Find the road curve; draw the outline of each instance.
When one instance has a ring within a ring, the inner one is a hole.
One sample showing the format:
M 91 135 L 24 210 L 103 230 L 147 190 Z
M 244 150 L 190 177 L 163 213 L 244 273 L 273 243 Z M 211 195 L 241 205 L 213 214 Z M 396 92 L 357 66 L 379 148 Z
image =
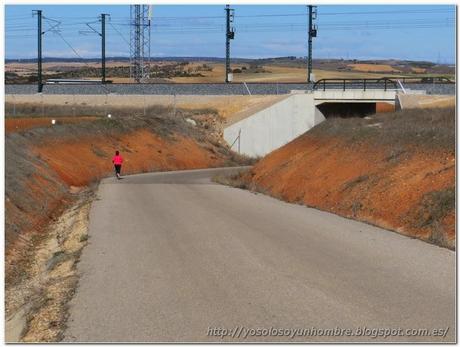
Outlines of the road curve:
M 83 252 L 78 267 L 81 276 L 76 293 L 69 305 L 69 316 L 64 341 L 93 342 L 210 342 L 215 341 L 238 342 L 265 341 L 319 342 L 338 341 L 420 341 L 455 342 L 455 253 L 451 251 L 372 226 L 299 205 L 285 203 L 269 197 L 212 183 L 209 178 L 228 169 L 201 170 L 133 175 L 119 181 L 110 178 L 102 181 L 90 214 L 89 243 Z M 425 329 L 418 334 L 431 336 L 406 336 L 415 332 L 411 329 Z M 395 335 L 387 337 L 377 336 L 388 333 Z M 295 337 L 280 336 L 289 333 Z

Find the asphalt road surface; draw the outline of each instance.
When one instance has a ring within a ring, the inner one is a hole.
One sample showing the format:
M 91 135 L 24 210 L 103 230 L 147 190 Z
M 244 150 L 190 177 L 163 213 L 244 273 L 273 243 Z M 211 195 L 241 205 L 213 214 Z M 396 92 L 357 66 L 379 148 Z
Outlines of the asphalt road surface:
M 90 214 L 89 243 L 84 250 L 78 267 L 81 277 L 75 296 L 70 303 L 68 325 L 63 341 L 94 342 L 183 342 L 320 341 L 423 341 L 446 342 L 455 340 L 455 252 L 375 227 L 302 206 L 285 203 L 269 197 L 212 183 L 209 178 L 223 170 L 205 170 L 133 175 L 120 180 L 107 179 L 102 182 Z

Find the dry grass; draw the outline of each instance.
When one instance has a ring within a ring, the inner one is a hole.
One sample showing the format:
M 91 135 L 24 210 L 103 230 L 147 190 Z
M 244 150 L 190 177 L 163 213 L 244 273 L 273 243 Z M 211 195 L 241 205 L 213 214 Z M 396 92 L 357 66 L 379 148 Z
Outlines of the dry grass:
M 349 64 L 348 66 L 352 68 L 354 71 L 365 72 L 381 73 L 392 72 L 402 72 L 398 70 L 389 65 L 383 64 Z
M 223 166 L 235 166 L 237 162 L 240 166 L 251 166 L 257 163 L 260 159 L 261 158 L 250 157 L 245 155 L 239 154 L 235 152 L 231 152 L 230 156 L 229 157 L 223 164 Z
M 402 109 L 421 108 L 438 108 L 455 107 L 456 99 L 454 95 L 413 95 L 409 94 L 405 95 L 398 95 L 399 102 Z
M 372 145 L 381 146 L 388 146 L 392 148 L 406 146 L 419 146 L 423 148 L 442 148 L 450 150 L 454 150 L 455 146 L 455 108 L 434 108 L 432 109 L 413 109 L 400 111 L 391 113 L 379 114 L 373 116 L 369 119 L 363 118 L 331 118 L 315 127 L 311 134 L 313 136 L 328 136 L 341 138 L 347 140 L 351 144 L 358 145 L 364 141 Z
M 38 103 L 19 103 L 14 106 L 14 110 L 16 117 L 40 117 L 44 116 L 49 117 L 93 116 L 106 117 L 108 113 L 121 117 L 138 116 L 148 115 L 149 116 L 169 114 L 173 114 L 175 110 L 172 106 L 158 105 L 152 105 L 145 108 L 137 106 L 111 106 L 109 111 L 106 106 L 100 105 L 99 106 L 78 104 L 74 105 L 60 105 L 62 104 L 45 105 Z M 5 105 L 5 113 L 7 117 L 11 117 L 13 113 L 13 105 L 7 102 Z M 208 109 L 203 111 L 209 112 L 211 110 Z M 196 112 L 200 112 L 199 110 L 195 110 Z
M 443 190 L 430 192 L 425 195 L 422 200 L 421 204 L 422 208 L 419 214 L 419 219 L 416 227 L 423 227 L 431 225 L 435 223 L 439 223 L 447 214 L 455 208 L 455 188 L 450 187 Z
M 455 186 L 439 190 L 426 193 L 423 197 L 417 210 L 413 211 L 415 218 L 414 227 L 421 228 L 430 229 L 431 233 L 428 241 L 443 247 L 454 249 L 455 245 L 452 241 L 448 239 L 444 230 L 443 221 L 449 214 L 455 214 Z
M 74 293 L 78 278 L 75 266 L 79 259 L 81 251 L 85 245 L 88 237 L 87 226 L 90 205 L 94 195 L 90 189 L 81 193 L 76 203 L 51 225 L 47 232 L 30 252 L 30 256 L 33 260 L 25 270 L 28 275 L 20 281 L 12 283 L 7 282 L 5 293 L 6 318 L 6 334 L 8 342 L 55 342 L 61 340 L 67 317 L 67 302 Z
M 6 117 L 35 116 L 56 116 L 90 114 L 102 116 L 108 113 L 115 114 L 119 108 L 128 107 L 132 109 L 132 105 L 138 105 L 137 111 L 143 114 L 143 106 L 152 107 L 161 106 L 166 108 L 173 109 L 175 103 L 177 108 L 189 110 L 204 109 L 212 109 L 217 111 L 223 118 L 231 120 L 235 117 L 241 120 L 240 116 L 264 105 L 270 104 L 284 96 L 274 95 L 260 95 L 204 96 L 188 95 L 176 96 L 152 95 L 144 98 L 144 95 L 119 95 L 115 96 L 93 95 L 45 95 L 41 96 L 33 95 L 6 95 L 5 111 Z
M 251 189 L 250 185 L 250 181 L 248 180 L 246 176 L 247 174 L 247 170 L 233 174 L 229 175 L 217 175 L 212 178 L 212 181 L 221 184 L 236 188 L 245 189 Z

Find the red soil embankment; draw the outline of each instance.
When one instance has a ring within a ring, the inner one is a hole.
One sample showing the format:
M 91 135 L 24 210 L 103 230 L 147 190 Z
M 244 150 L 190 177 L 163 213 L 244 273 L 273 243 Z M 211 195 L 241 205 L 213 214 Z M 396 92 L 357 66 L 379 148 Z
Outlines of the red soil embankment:
M 5 131 L 8 135 L 8 133 L 16 132 L 38 127 L 44 127 L 49 126 L 49 127 L 53 126 L 51 122 L 54 118 L 56 120 L 56 124 L 62 124 L 79 123 L 83 121 L 89 121 L 96 120 L 97 117 L 89 117 L 61 117 L 57 118 L 47 117 L 39 117 L 9 118 L 5 118 Z
M 347 217 L 363 221 L 444 246 L 452 249 L 455 244 L 455 163 L 454 130 L 452 126 L 449 145 L 439 143 L 437 137 L 442 138 L 442 127 L 430 129 L 425 133 L 419 123 L 418 138 L 425 139 L 426 146 L 417 144 L 417 134 L 413 134 L 405 127 L 395 130 L 386 128 L 385 114 L 378 118 L 382 128 L 371 126 L 370 121 L 360 120 L 362 124 L 356 125 L 353 120 L 342 120 L 334 133 L 324 131 L 328 126 L 329 119 L 318 129 L 314 129 L 262 159 L 245 178 L 252 188 L 289 202 L 300 203 Z M 400 113 L 399 117 L 408 116 L 407 122 L 417 121 L 417 113 L 409 115 Z M 379 136 L 389 138 L 379 144 Z M 423 123 L 427 120 L 423 116 L 418 120 Z M 397 140 L 397 136 L 405 139 L 401 142 Z M 450 117 L 455 118 L 453 110 Z
M 172 140 L 166 140 L 147 130 L 138 130 L 131 133 L 117 137 L 93 136 L 83 136 L 77 141 L 62 141 L 58 142 L 50 141 L 33 147 L 32 151 L 49 165 L 52 170 L 67 184 L 73 186 L 83 186 L 111 174 L 114 170 L 111 160 L 115 150 L 119 149 L 124 159 L 122 174 L 127 174 L 152 171 L 158 171 L 203 168 L 216 166 L 222 163 L 222 157 L 217 157 L 211 152 L 206 150 L 190 138 L 178 135 Z
M 105 177 L 113 175 L 113 166 L 111 160 L 115 150 L 119 150 L 124 158 L 122 174 L 172 170 L 193 169 L 244 164 L 244 158 L 238 156 L 218 140 L 219 129 L 213 129 L 208 118 L 214 119 L 215 115 L 186 113 L 182 116 L 170 117 L 167 113 L 143 118 L 135 117 L 110 120 L 106 119 L 48 127 L 40 127 L 7 134 L 5 139 L 6 151 L 6 170 L 5 201 L 6 217 L 5 228 L 7 264 L 7 281 L 18 281 L 29 258 L 28 252 L 46 231 L 46 226 L 60 215 L 66 206 L 74 200 L 72 194 Z M 185 121 L 185 117 L 195 117 L 197 125 L 193 126 Z

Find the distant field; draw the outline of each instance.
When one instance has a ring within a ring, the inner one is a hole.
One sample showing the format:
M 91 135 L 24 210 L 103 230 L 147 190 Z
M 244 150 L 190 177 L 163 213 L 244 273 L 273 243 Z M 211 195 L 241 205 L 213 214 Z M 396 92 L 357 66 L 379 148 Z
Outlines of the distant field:
M 268 65 L 269 66 L 264 65 L 263 68 L 264 72 L 251 72 L 233 73 L 233 81 L 236 82 L 304 82 L 306 79 L 306 73 L 305 69 L 293 67 L 287 67 Z M 172 78 L 171 80 L 178 83 L 201 82 L 221 82 L 224 80 L 225 72 L 225 66 L 222 64 L 210 64 L 214 70 L 207 72 L 201 72 L 205 77 L 180 77 Z M 241 69 L 247 65 L 244 64 L 232 64 L 232 70 Z
M 379 64 L 351 64 L 347 66 L 351 67 L 354 71 L 361 72 L 369 72 L 380 73 L 395 72 L 400 73 L 401 71 L 396 69 L 389 65 Z
M 338 60 L 315 61 L 313 71 L 316 80 L 324 78 L 381 78 L 382 76 L 403 77 L 445 76 L 453 79 L 455 74 L 454 68 L 430 63 L 419 63 L 398 61 L 366 62 Z M 306 81 L 307 74 L 304 60 L 286 60 L 267 59 L 231 64 L 234 82 L 302 82 Z M 197 83 L 204 83 L 223 82 L 225 77 L 225 66 L 223 62 L 205 60 L 188 62 L 179 60 L 177 61 L 156 61 L 152 63 L 151 68 L 152 82 Z M 100 62 L 48 62 L 43 64 L 43 70 L 46 78 L 77 78 L 100 79 Z M 5 64 L 5 72 L 7 76 L 6 83 L 25 83 L 30 82 L 36 77 L 36 64 L 15 62 Z M 106 62 L 107 70 L 107 78 L 115 83 L 129 83 L 133 81 L 129 78 L 129 63 L 125 61 L 116 61 L 110 60 Z
M 251 72 L 233 73 L 233 82 L 305 82 L 307 78 L 306 68 L 295 67 L 274 65 L 263 65 L 264 72 L 255 73 Z M 404 74 L 388 65 L 368 64 L 353 64 L 349 66 L 354 70 L 350 71 L 340 71 L 317 69 L 313 68 L 313 72 L 316 80 L 327 78 L 380 78 L 389 74 L 387 73 L 398 73 L 397 76 L 416 77 L 424 76 L 420 74 Z M 176 83 L 205 83 L 220 82 L 224 81 L 225 72 L 225 68 L 224 64 L 220 64 L 205 62 L 193 63 L 197 65 L 207 63 L 214 69 L 208 72 L 201 72 L 204 77 L 175 77 L 170 80 Z M 232 69 L 240 69 L 248 64 L 232 64 Z

